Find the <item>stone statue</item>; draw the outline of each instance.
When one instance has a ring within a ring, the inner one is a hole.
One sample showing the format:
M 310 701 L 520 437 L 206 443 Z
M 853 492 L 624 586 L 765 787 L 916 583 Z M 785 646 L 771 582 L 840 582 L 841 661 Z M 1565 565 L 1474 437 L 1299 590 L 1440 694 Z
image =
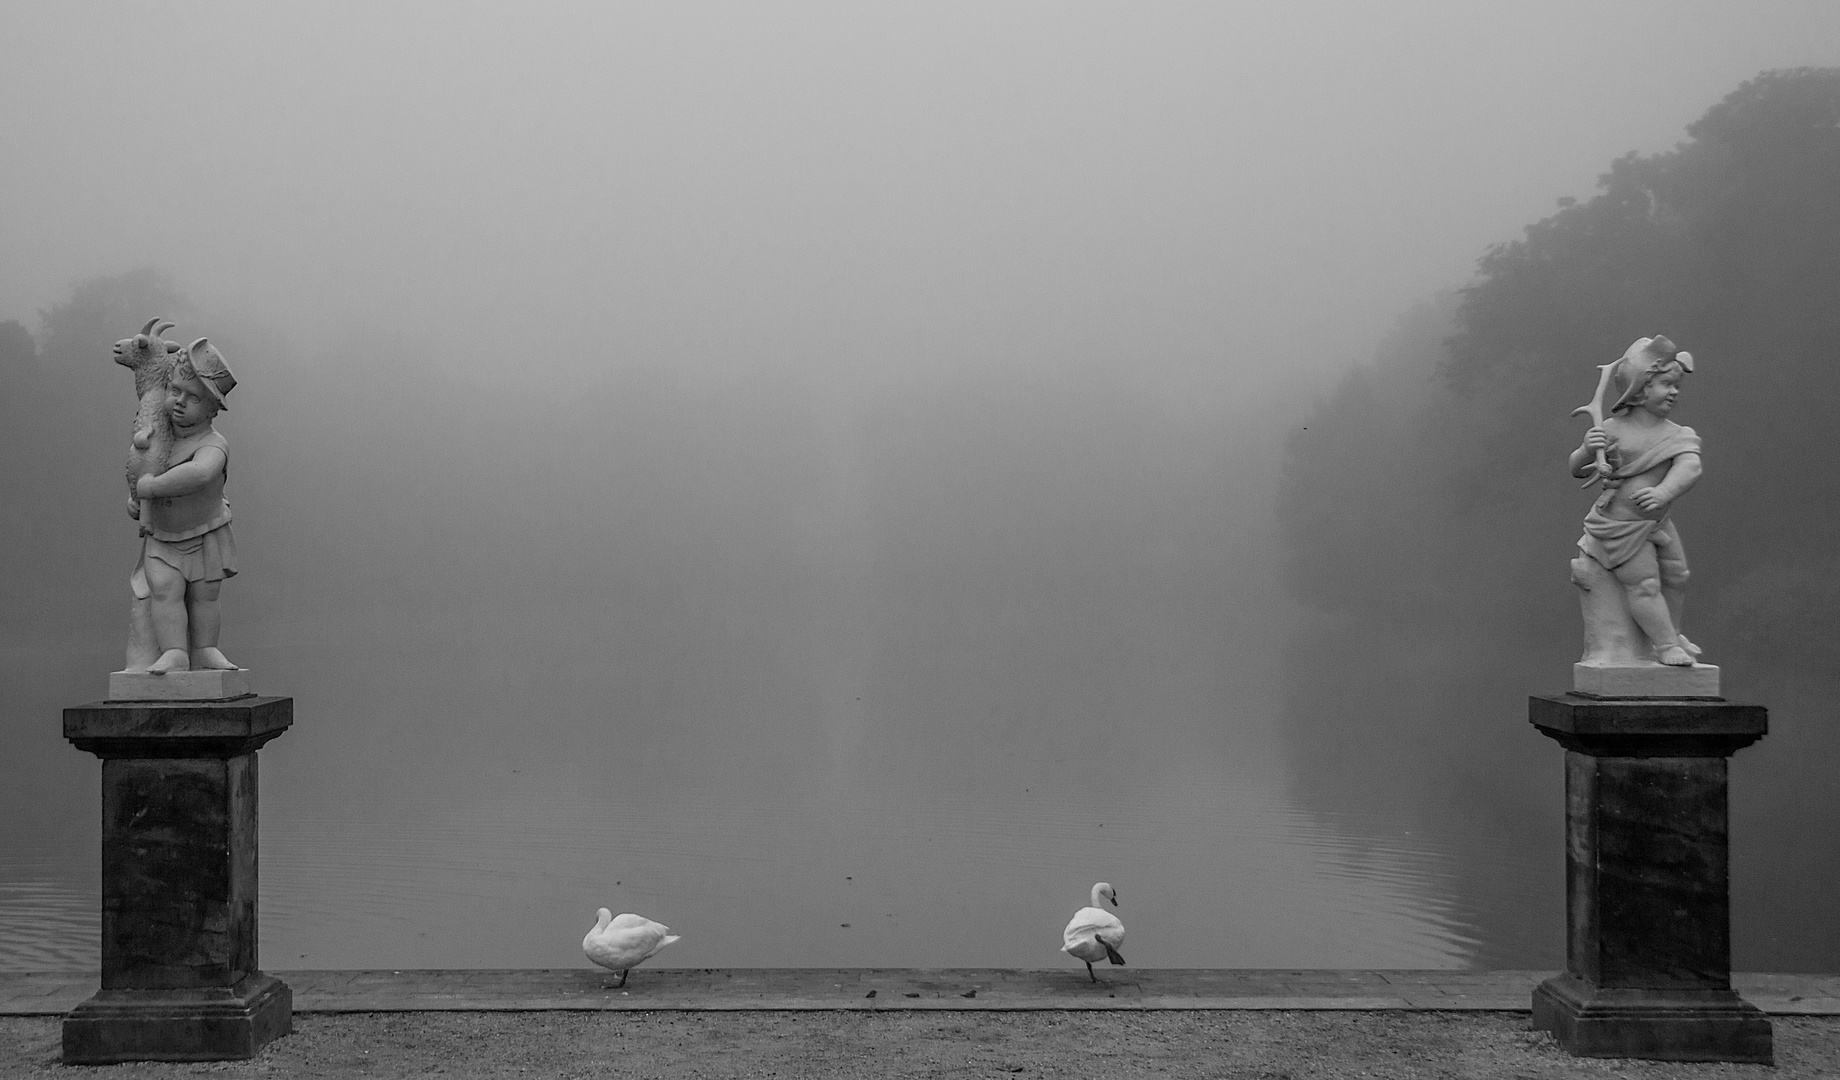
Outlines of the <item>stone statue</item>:
M 1680 631 L 1689 570 L 1679 531 L 1668 517 L 1670 506 L 1696 483 L 1702 472 L 1699 438 L 1693 430 L 1669 420 L 1685 377 L 1694 370 L 1693 357 L 1662 335 L 1637 339 L 1619 359 L 1602 366 L 1594 401 L 1574 412 L 1587 414 L 1594 422 L 1568 460 L 1573 475 L 1603 487 L 1586 517 L 1571 578 L 1582 592 L 1586 647 L 1579 669 L 1705 668 L 1716 696 L 1716 668 L 1696 662 L 1701 650 Z M 1621 684 L 1623 690 L 1666 686 L 1678 694 L 1694 689 L 1669 676 L 1641 677 Z
M 171 324 L 155 318 L 138 334 L 115 344 L 116 361 L 133 370 L 140 402 L 128 462 L 129 514 L 140 522 L 143 550 L 130 582 L 133 593 L 126 669 L 117 675 L 163 675 L 191 671 L 241 671 L 219 649 L 219 594 L 222 581 L 236 573 L 230 508 L 223 495 L 227 474 L 227 444 L 212 423 L 236 383 L 220 352 L 204 337 L 183 348 L 158 336 Z

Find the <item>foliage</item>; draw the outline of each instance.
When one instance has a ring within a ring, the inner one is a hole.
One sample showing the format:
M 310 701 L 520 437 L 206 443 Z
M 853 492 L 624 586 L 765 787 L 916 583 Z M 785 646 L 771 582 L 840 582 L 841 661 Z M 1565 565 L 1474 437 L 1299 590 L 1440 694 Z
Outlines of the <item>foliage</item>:
M 37 358 L 36 342 L 29 330 L 16 320 L 0 321 L 0 371 L 10 377 L 21 372 Z
M 148 319 L 157 315 L 178 319 L 189 313 L 189 306 L 165 272 L 152 267 L 143 267 L 122 273 L 85 280 L 73 285 L 69 298 L 40 311 L 44 356 L 53 364 L 87 364 L 106 357 L 113 343 L 140 328 Z
M 1693 140 L 1663 154 L 1618 158 L 1593 199 L 1568 206 L 1482 257 L 1478 279 L 1443 309 L 1453 328 L 1442 348 L 1432 342 L 1432 309 L 1410 317 L 1374 365 L 1352 374 L 1292 438 L 1282 511 L 1296 588 L 1312 605 L 1377 620 L 1410 619 L 1454 604 L 1511 636 L 1547 635 L 1559 626 L 1524 626 L 1526 589 L 1543 590 L 1553 562 L 1568 557 L 1550 522 L 1574 532 L 1584 501 L 1566 481 L 1562 463 L 1586 423 L 1568 414 L 1589 397 L 1599 364 L 1616 357 L 1635 337 L 1664 332 L 1695 354 L 1700 369 L 1686 384 L 1679 419 L 1703 425 L 1709 477 L 1679 509 L 1699 576 L 1695 598 L 1716 593 L 1740 566 L 1840 554 L 1840 534 L 1827 507 L 1804 493 L 1833 489 L 1840 476 L 1828 433 L 1840 393 L 1840 69 L 1771 72 L 1747 83 L 1689 128 Z

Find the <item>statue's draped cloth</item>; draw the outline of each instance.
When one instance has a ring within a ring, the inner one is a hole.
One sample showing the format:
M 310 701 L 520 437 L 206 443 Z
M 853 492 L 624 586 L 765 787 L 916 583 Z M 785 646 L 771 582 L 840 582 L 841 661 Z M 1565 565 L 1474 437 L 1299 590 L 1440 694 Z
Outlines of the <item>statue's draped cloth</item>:
M 1614 569 L 1637 555 L 1645 542 L 1665 547 L 1678 541 L 1675 531 L 1665 512 L 1657 519 L 1642 518 L 1628 519 L 1609 516 L 1606 511 L 1622 483 L 1682 454 L 1700 452 L 1700 439 L 1690 427 L 1679 427 L 1630 462 L 1619 465 L 1605 483 L 1605 489 L 1584 519 L 1584 532 L 1577 544 L 1579 549 L 1608 569 Z

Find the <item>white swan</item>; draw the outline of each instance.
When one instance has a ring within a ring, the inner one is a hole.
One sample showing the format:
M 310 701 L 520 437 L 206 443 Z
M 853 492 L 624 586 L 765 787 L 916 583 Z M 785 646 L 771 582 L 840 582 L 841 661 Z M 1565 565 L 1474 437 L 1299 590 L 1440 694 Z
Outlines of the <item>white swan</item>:
M 1123 965 L 1125 961 L 1119 951 L 1124 938 L 1125 927 L 1117 917 L 1099 906 L 1106 900 L 1114 906 L 1118 905 L 1117 892 L 1110 883 L 1100 882 L 1094 885 L 1091 892 L 1091 906 L 1080 908 L 1064 930 L 1062 950 L 1086 962 L 1090 977 L 1097 982 L 1092 966 L 1094 962 L 1108 960 L 1115 965 Z
M 599 908 L 597 925 L 583 939 L 582 947 L 588 959 L 600 966 L 620 973 L 620 979 L 615 988 L 624 986 L 630 970 L 668 945 L 679 940 L 681 936 L 672 934 L 667 926 L 639 915 L 626 913 L 614 917 L 608 908 Z

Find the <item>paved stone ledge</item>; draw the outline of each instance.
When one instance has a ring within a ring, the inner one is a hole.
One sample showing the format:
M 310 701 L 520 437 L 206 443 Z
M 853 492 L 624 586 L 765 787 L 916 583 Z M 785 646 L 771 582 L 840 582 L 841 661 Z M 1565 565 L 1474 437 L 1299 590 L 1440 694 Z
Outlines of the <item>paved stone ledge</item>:
M 304 971 L 271 971 L 291 986 L 296 1013 L 449 1011 L 758 1010 L 1279 1010 L 1530 1011 L 1532 989 L 1552 971 L 1111 969 L 1095 984 L 1080 970 L 946 969 L 659 969 L 640 967 L 623 990 L 611 988 L 615 977 L 595 969 Z M 1840 1015 L 1840 975 L 1735 974 L 1733 984 L 1745 998 L 1770 1015 Z M 0 973 L 0 1015 L 60 1015 L 95 992 L 99 981 L 91 973 Z

